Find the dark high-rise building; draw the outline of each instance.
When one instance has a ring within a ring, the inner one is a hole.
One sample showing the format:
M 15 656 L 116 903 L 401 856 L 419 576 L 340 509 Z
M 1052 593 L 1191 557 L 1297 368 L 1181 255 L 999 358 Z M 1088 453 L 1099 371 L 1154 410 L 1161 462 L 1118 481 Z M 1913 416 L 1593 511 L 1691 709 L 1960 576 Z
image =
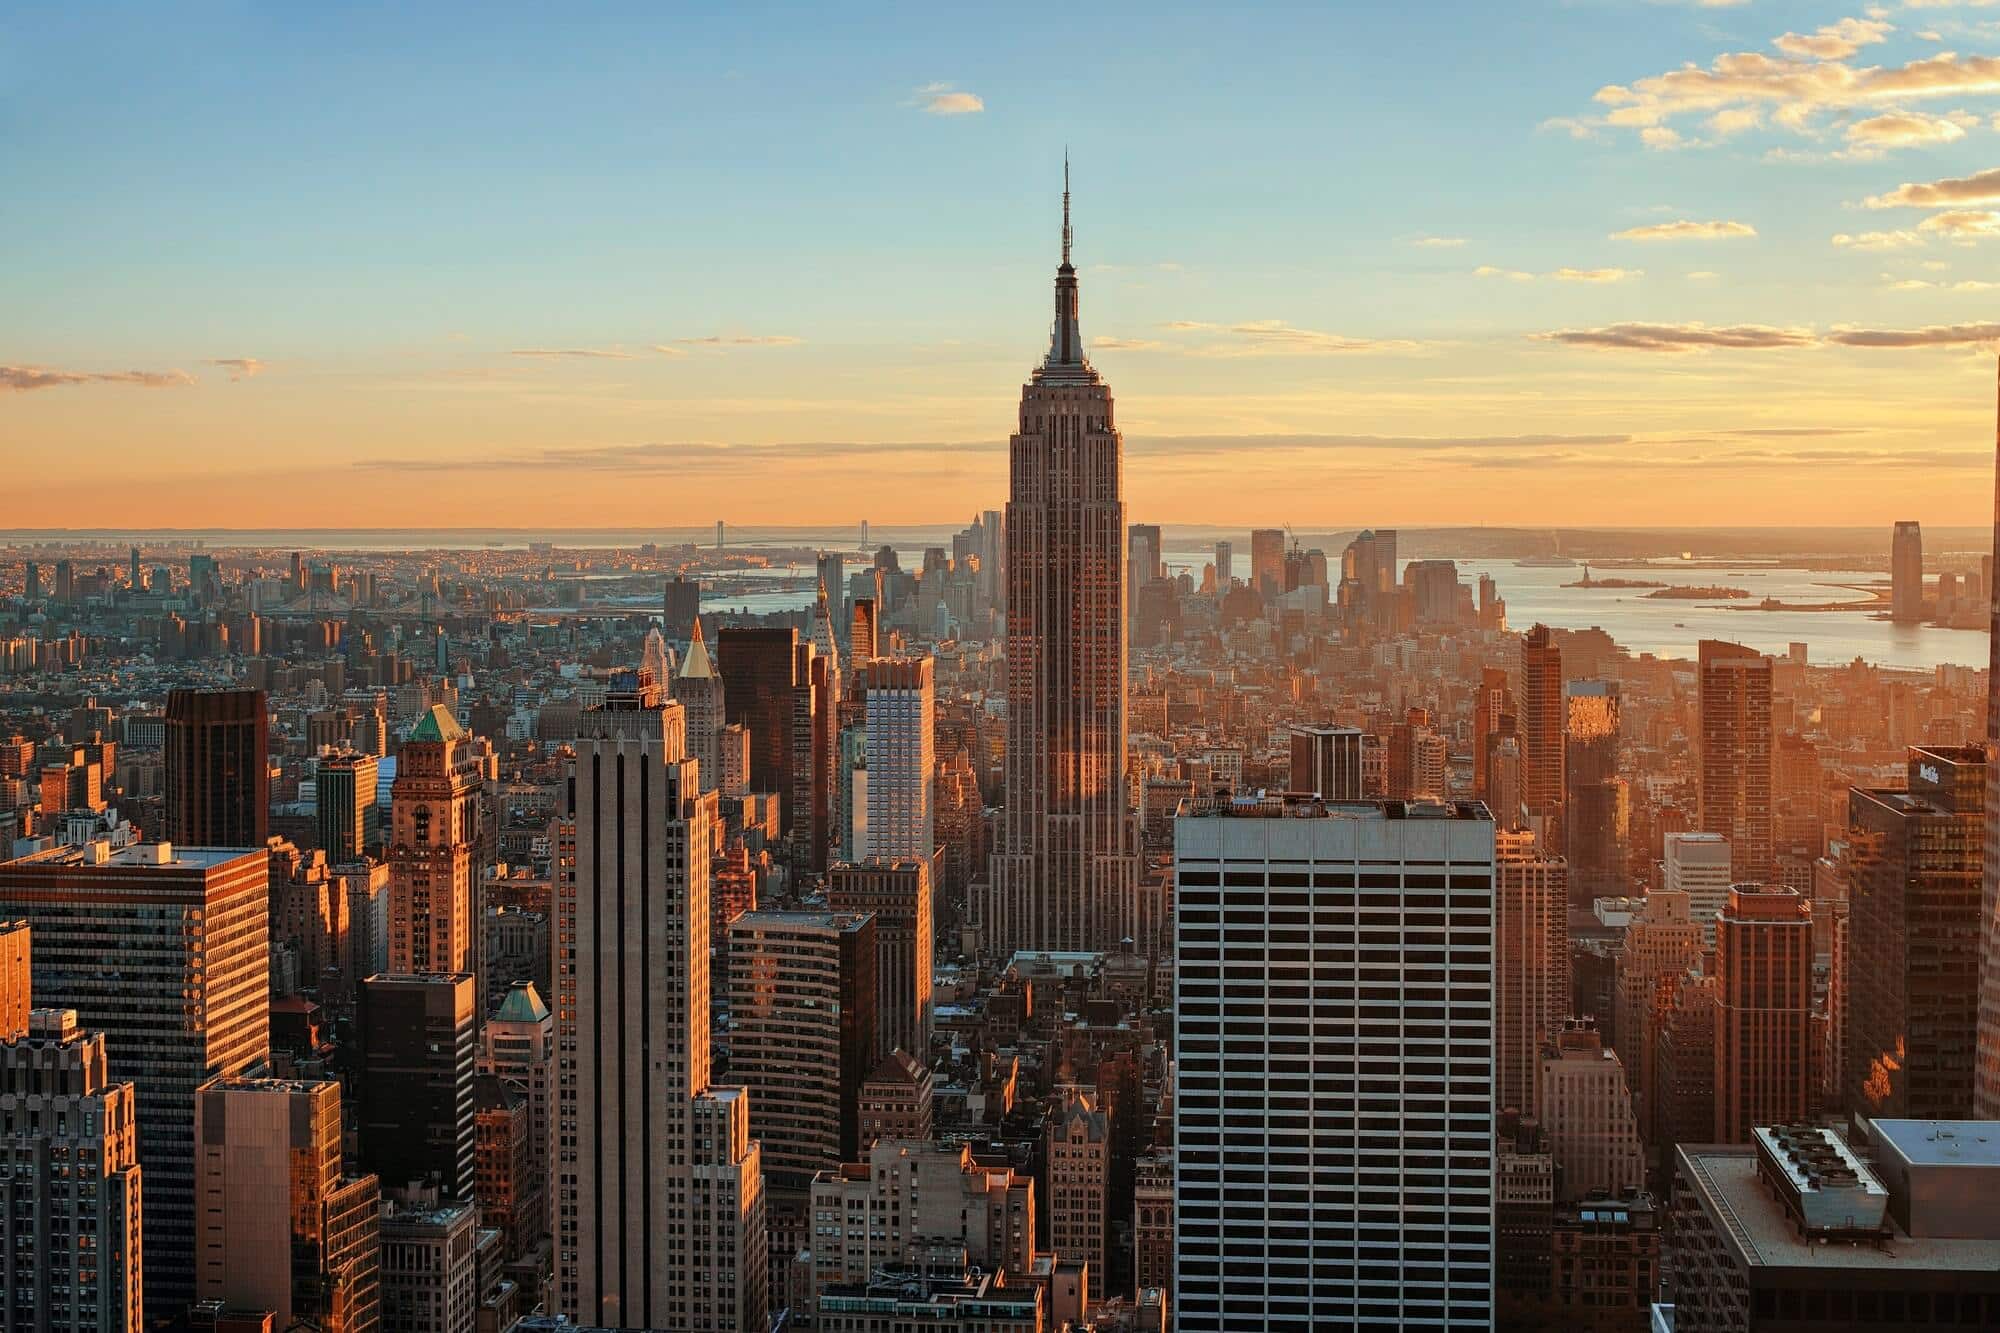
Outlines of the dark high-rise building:
M 1083 354 L 1066 187 L 1062 256 L 1055 283 L 1055 314 L 1049 351 L 1022 391 L 1018 430 L 1010 440 L 1010 495 L 1004 523 L 1007 536 L 1007 752 L 1003 843 L 993 856 L 980 916 L 988 952 L 1003 957 L 1017 949 L 1112 949 L 1137 930 L 1138 832 L 1126 790 L 1125 507 L 1122 486 L 1122 445 L 1109 388 Z
M 933 1001 L 934 915 L 930 860 L 913 858 L 862 864 L 837 864 L 830 869 L 827 903 L 835 912 L 871 916 L 875 925 L 877 993 L 873 1002 L 876 1042 L 871 1064 L 900 1048 L 928 1066 L 934 1011 Z
M 1843 987 L 1845 1011 L 1844 1109 L 1873 1118 L 1965 1119 L 1971 1115 L 1977 1016 L 1984 833 L 1985 761 L 1982 747 L 1912 748 L 1907 791 L 1854 788 L 1849 793 L 1848 896 Z
M 319 763 L 316 782 L 316 818 L 319 843 L 330 866 L 357 862 L 381 843 L 380 814 L 377 789 L 379 764 L 376 756 L 347 752 L 328 756 Z
M 164 729 L 165 839 L 185 847 L 262 848 L 268 837 L 269 745 L 266 697 L 262 689 L 175 689 L 169 694 Z
M 666 581 L 663 598 L 663 620 L 666 637 L 682 642 L 691 636 L 694 624 L 699 615 L 700 587 L 698 580 L 690 578 L 674 578 Z
M 1522 637 L 1518 724 L 1521 741 L 1523 802 L 1530 817 L 1541 819 L 1540 843 L 1551 855 L 1564 853 L 1562 806 L 1565 791 L 1566 725 L 1561 653 L 1548 626 L 1537 623 Z
M 1620 697 L 1617 681 L 1577 679 L 1565 686 L 1565 844 L 1572 896 L 1583 905 L 1600 896 L 1620 896 L 1626 891 L 1626 838 L 1629 821 L 1627 785 L 1618 772 Z
M 799 641 L 796 629 L 788 628 L 723 628 L 717 635 L 717 664 L 724 681 L 725 713 L 727 723 L 741 723 L 749 730 L 751 751 L 750 785 L 753 791 L 779 793 L 781 825 L 789 831 L 799 814 L 793 805 L 794 767 L 793 722 L 798 703 L 797 664 Z
M 1514 812 L 1497 808 L 1490 787 L 1489 771 L 1493 742 L 1500 736 L 1514 734 L 1517 723 L 1508 676 L 1504 668 L 1488 667 L 1482 669 L 1481 683 L 1474 701 L 1472 742 L 1474 770 L 1473 795 L 1487 803 L 1502 826 L 1511 827 L 1516 816 Z
M 1920 523 L 1912 519 L 1895 522 L 1892 537 L 1891 568 L 1891 615 L 1893 620 L 1900 623 L 1916 622 L 1922 620 L 1924 607 L 1924 578 L 1923 547 Z
M 1733 874 L 1738 882 L 1761 883 L 1773 878 L 1772 786 L 1773 782 L 1772 659 L 1740 644 L 1702 639 L 1698 651 L 1699 710 L 1701 734 L 1697 745 L 1700 830 L 1729 839 Z
M 1813 955 L 1810 900 L 1783 886 L 1739 885 L 1731 890 L 1728 903 L 1716 923 L 1715 1103 L 1714 1142 L 1747 1142 L 1754 1127 L 1794 1123 L 1806 1119 L 1813 1109 L 1811 1044 Z
M 1359 801 L 1365 796 L 1362 778 L 1362 749 L 1364 733 L 1359 728 L 1294 725 L 1290 731 L 1290 789 L 1295 792 L 1310 792 L 1330 801 Z
M 137 1096 L 139 1161 L 143 1172 L 144 1262 L 148 1322 L 180 1319 L 194 1295 L 195 1195 L 195 1089 L 210 1078 L 251 1072 L 269 1060 L 268 850 L 202 849 L 145 843 L 114 850 L 101 843 L 55 848 L 0 866 L 0 919 L 24 918 L 33 932 L 32 988 L 37 1008 L 74 1009 L 83 1027 L 104 1033 L 110 1078 L 133 1083 Z
M 416 975 L 384 973 L 363 980 L 357 1002 L 356 1025 L 360 1055 L 356 1117 L 361 1161 L 391 1191 L 419 1182 L 436 1185 L 443 1199 L 466 1202 L 473 1198 L 476 1144 L 474 1085 L 476 1070 L 478 1013 L 474 977 L 469 973 Z

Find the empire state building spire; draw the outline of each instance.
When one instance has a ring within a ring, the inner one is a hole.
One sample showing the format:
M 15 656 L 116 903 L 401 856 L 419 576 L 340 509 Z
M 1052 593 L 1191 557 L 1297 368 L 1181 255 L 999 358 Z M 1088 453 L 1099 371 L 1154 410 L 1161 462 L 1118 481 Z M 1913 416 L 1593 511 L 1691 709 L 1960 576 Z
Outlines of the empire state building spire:
M 1071 258 L 1073 238 L 1070 209 L 1069 166 L 1066 156 L 1064 167 L 1063 217 L 1061 240 L 1061 262 L 1057 271 L 1055 297 L 1055 319 L 1052 329 L 1050 349 L 1044 363 L 1045 370 L 1087 371 L 1089 363 L 1084 359 L 1078 317 L 1078 289 L 1075 270 Z

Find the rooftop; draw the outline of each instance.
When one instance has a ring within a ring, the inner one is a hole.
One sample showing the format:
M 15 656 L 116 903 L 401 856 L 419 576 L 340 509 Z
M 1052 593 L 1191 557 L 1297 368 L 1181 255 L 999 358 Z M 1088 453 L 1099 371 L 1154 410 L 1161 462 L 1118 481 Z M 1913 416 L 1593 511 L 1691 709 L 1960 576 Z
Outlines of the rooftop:
M 92 844 L 54 847 L 5 864 L 16 866 L 55 867 L 78 866 L 128 868 L 209 869 L 251 856 L 262 858 L 267 854 L 264 848 L 189 847 L 163 842 L 134 844 L 120 848 L 113 848 L 101 841 Z
M 1493 816 L 1482 801 L 1429 802 L 1392 800 L 1348 802 L 1323 800 L 1310 793 L 1260 791 L 1240 796 L 1221 791 L 1211 797 L 1184 798 L 1176 814 L 1181 818 L 1326 819 L 1366 820 L 1450 820 L 1491 822 Z
M 1745 1145 L 1684 1145 L 1678 1149 L 1679 1174 L 1693 1185 L 1707 1208 L 1718 1217 L 1725 1242 L 1745 1265 L 1778 1268 L 1926 1269 L 1952 1271 L 1989 1272 L 2000 1266 L 2000 1240 L 1913 1238 L 1892 1224 L 1884 1243 L 1825 1243 L 1800 1231 L 1782 1204 L 1760 1177 L 1754 1147 Z
M 1967 1165 L 2000 1168 L 2000 1121 L 1877 1119 L 1872 1121 L 1878 1140 L 1886 1143 L 1912 1165 L 1924 1166 Z

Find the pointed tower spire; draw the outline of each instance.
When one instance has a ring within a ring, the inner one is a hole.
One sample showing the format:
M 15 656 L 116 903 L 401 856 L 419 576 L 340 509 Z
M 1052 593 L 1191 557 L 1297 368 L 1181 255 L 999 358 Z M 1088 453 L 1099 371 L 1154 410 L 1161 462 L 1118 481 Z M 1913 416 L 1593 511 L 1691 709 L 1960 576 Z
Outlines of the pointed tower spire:
M 1078 288 L 1072 257 L 1073 233 L 1071 223 L 1069 161 L 1065 150 L 1061 259 L 1056 278 L 1056 307 L 1049 351 L 1044 363 L 1044 370 L 1067 369 L 1071 371 L 1088 370 L 1083 354 L 1078 316 Z

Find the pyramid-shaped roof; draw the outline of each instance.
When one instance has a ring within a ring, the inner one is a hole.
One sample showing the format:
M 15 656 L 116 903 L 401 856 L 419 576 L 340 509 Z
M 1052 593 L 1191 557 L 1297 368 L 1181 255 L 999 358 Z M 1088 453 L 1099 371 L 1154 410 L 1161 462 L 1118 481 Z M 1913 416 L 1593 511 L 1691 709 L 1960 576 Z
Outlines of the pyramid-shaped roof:
M 448 707 L 442 704 L 435 704 L 422 716 L 408 738 L 413 741 L 428 742 L 438 742 L 464 739 L 467 734 Z

